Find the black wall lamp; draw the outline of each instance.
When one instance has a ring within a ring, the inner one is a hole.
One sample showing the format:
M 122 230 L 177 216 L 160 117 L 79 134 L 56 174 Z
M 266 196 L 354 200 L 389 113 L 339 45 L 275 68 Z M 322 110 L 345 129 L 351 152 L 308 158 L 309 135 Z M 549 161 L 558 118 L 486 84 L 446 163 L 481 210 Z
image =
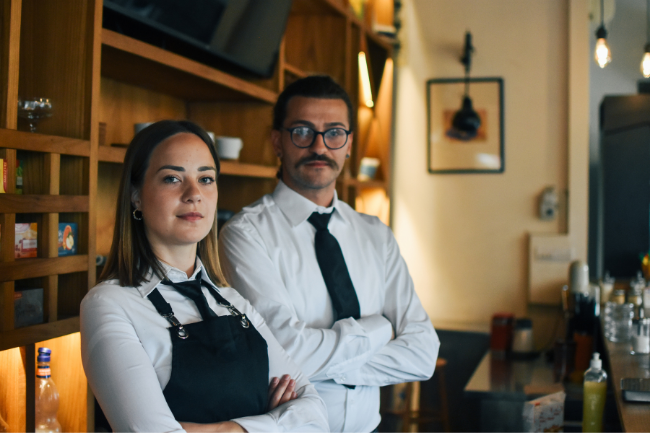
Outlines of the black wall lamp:
M 465 37 L 465 42 L 463 54 L 460 60 L 465 67 L 465 89 L 461 107 L 453 116 L 451 129 L 447 131 L 447 135 L 454 138 L 462 140 L 470 140 L 476 136 L 481 124 L 481 120 L 478 114 L 473 108 L 473 104 L 469 94 L 470 73 L 471 65 L 471 59 L 474 48 L 472 45 L 472 37 L 470 32 L 466 32 Z
M 611 55 L 611 51 L 607 43 L 607 31 L 604 25 L 604 0 L 600 0 L 600 9 L 601 23 L 596 32 L 596 36 L 597 40 L 594 54 L 595 60 L 600 67 L 603 68 L 609 64 L 612 60 Z
M 646 11 L 647 18 L 646 23 L 646 42 L 644 50 L 645 51 L 642 60 L 640 69 L 642 74 L 645 78 L 650 78 L 650 0 L 647 0 Z

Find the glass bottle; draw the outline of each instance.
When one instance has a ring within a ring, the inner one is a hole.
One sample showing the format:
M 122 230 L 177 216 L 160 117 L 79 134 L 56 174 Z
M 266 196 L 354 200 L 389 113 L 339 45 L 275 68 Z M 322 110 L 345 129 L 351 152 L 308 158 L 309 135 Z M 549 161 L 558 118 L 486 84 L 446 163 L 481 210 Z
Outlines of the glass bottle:
M 590 363 L 590 367 L 584 374 L 584 385 L 583 426 L 583 432 L 602 432 L 604 407 L 606 398 L 607 382 L 607 374 L 602 368 L 602 361 L 599 356 L 599 352 L 594 352 L 593 357 Z
M 614 290 L 612 298 L 613 302 L 607 302 L 604 309 L 604 334 L 607 339 L 614 342 L 624 342 L 629 340 L 632 327 L 632 320 L 634 313 L 634 305 L 630 303 L 625 302 L 625 290 Z
M 59 393 L 51 377 L 50 363 L 51 349 L 45 348 L 39 348 L 38 351 L 36 381 L 36 390 L 35 394 L 36 398 L 35 404 L 36 414 L 35 431 L 38 433 L 57 433 L 61 432 L 61 426 L 57 420 L 56 416 L 59 406 Z

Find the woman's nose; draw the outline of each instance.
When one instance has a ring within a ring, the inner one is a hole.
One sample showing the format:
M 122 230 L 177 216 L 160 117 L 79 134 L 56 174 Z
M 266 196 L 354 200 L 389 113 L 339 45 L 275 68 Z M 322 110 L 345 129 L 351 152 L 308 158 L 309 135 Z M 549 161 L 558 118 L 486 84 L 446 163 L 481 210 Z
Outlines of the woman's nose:
M 198 183 L 193 181 L 187 181 L 185 184 L 185 188 L 183 196 L 183 199 L 186 201 L 196 202 L 201 200 L 201 192 Z

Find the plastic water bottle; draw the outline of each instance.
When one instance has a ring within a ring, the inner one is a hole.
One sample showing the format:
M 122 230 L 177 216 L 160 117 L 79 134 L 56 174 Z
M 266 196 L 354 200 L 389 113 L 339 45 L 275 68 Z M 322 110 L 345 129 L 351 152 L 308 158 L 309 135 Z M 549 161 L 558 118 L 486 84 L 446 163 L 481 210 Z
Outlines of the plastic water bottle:
M 61 432 L 61 426 L 57 420 L 56 416 L 59 406 L 59 393 L 51 377 L 50 363 L 51 349 L 45 348 L 39 348 L 38 351 L 36 381 L 36 399 L 35 403 L 36 415 L 35 429 L 37 433 L 57 433 Z
M 602 361 L 599 356 L 599 352 L 594 352 L 593 357 L 590 363 L 590 367 L 584 374 L 584 392 L 583 396 L 584 400 L 583 413 L 583 432 L 602 432 L 603 416 L 606 397 L 607 381 L 607 374 L 602 368 Z

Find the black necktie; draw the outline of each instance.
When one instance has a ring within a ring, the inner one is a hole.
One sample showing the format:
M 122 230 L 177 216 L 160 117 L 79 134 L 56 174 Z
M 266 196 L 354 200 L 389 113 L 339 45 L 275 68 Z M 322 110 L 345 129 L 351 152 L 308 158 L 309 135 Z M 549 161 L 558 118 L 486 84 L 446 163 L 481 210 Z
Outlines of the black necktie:
M 178 283 L 175 283 L 165 278 L 162 282 L 163 284 L 174 287 L 178 292 L 194 301 L 201 315 L 204 320 L 210 317 L 216 316 L 212 309 L 210 308 L 202 291 L 201 275 L 201 271 L 197 274 L 196 279 Z
M 352 282 L 339 244 L 335 237 L 330 233 L 327 227 L 332 214 L 321 214 L 314 212 L 307 220 L 316 228 L 315 241 L 315 248 L 317 260 L 335 311 L 335 320 L 351 317 L 355 319 L 360 319 L 360 308 L 358 299 Z

